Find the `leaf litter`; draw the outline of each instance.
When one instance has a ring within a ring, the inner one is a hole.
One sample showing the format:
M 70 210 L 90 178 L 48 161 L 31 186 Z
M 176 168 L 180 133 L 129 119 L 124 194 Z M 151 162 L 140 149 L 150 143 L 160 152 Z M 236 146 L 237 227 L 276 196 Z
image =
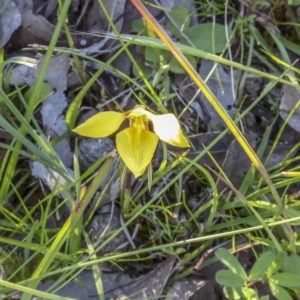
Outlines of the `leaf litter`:
M 0 3 L 1 10 L 0 17 L 0 29 L 1 27 L 0 36 L 0 46 L 1 48 L 5 46 L 8 41 L 10 40 L 11 36 L 21 25 L 21 15 L 20 11 L 15 3 L 11 1 L 7 0 L 1 0 Z

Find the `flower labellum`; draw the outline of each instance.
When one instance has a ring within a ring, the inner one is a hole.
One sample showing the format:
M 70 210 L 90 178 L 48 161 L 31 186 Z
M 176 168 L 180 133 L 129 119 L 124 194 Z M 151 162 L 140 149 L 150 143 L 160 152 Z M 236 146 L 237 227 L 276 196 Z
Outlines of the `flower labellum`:
M 185 148 L 190 146 L 187 140 L 180 129 L 179 122 L 173 114 L 155 115 L 147 110 L 141 105 L 137 105 L 133 110 L 124 113 L 114 112 L 102 112 L 95 115 L 73 130 L 80 135 L 87 137 L 98 138 L 106 137 L 117 131 L 125 119 L 129 119 L 130 123 L 129 127 L 120 132 L 116 136 L 116 147 L 122 159 L 129 170 L 133 173 L 136 178 L 142 175 L 151 161 L 153 157 L 159 140 L 166 142 L 174 146 Z M 153 125 L 153 132 L 149 130 L 148 125 L 151 121 Z

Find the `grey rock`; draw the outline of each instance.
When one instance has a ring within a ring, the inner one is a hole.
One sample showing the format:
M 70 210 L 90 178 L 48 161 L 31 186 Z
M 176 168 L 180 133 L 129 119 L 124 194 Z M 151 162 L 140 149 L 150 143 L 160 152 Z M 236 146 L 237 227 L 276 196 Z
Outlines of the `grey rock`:
M 9 0 L 0 0 L 0 6 L 2 11 L 3 7 L 4 9 L 0 14 L 0 47 L 2 48 L 9 40 L 11 36 L 17 28 L 19 28 L 21 24 L 21 14 L 18 8 L 14 2 Z
M 226 111 L 227 111 L 231 118 L 233 118 L 235 113 L 235 103 L 234 96 L 232 88 L 232 80 L 231 76 L 224 71 L 222 65 L 218 65 L 210 78 L 207 82 L 208 86 L 215 95 Z M 202 103 L 205 108 L 204 114 L 208 114 L 210 118 L 210 124 L 211 128 L 216 129 L 222 129 L 227 127 L 222 119 L 206 98 L 202 92 L 200 98 Z M 201 66 L 199 72 L 202 78 L 206 78 L 210 73 L 214 65 L 214 62 L 207 60 L 201 60 Z M 234 86 L 236 80 L 234 78 Z
M 93 138 L 85 138 L 80 142 L 79 147 L 79 163 L 82 168 L 84 171 L 86 170 L 98 160 L 102 157 L 111 152 L 115 147 L 113 142 L 108 138 L 95 139 Z
M 55 294 L 65 297 L 71 297 L 80 300 L 99 299 L 99 298 L 95 284 L 95 279 L 91 270 L 86 270 L 81 273 L 76 277 L 76 281 L 74 280 L 70 282 L 57 292 Z M 129 276 L 121 273 L 102 273 L 102 280 L 104 291 L 107 291 L 118 288 L 118 286 L 122 286 L 128 284 L 131 280 Z M 51 291 L 51 287 L 56 283 L 52 280 L 48 280 L 38 286 L 38 290 L 45 291 Z
M 115 204 L 109 204 L 102 207 L 95 214 L 87 227 L 87 232 L 91 232 L 91 240 L 95 243 L 94 247 L 97 249 L 96 245 L 100 245 L 108 239 L 105 236 L 109 233 L 118 229 L 122 226 L 120 220 L 120 210 L 116 207 L 111 206 Z M 105 246 L 97 252 L 98 255 L 102 255 L 106 253 L 112 253 L 116 252 L 119 247 L 127 242 L 126 236 L 123 231 L 118 235 L 111 241 Z
M 200 299 L 211 300 L 215 300 L 219 298 L 214 288 L 214 283 L 211 281 L 194 278 L 187 278 L 175 282 L 172 286 L 168 293 L 166 300 L 196 300 Z
M 112 299 L 110 300 L 121 299 L 151 299 L 156 300 L 161 299 L 161 295 L 168 279 L 172 271 L 176 256 L 169 256 L 167 259 L 158 264 L 155 269 L 144 276 L 135 280 L 133 280 L 127 285 L 120 288 L 116 289 L 110 293 L 106 293 L 106 299 Z

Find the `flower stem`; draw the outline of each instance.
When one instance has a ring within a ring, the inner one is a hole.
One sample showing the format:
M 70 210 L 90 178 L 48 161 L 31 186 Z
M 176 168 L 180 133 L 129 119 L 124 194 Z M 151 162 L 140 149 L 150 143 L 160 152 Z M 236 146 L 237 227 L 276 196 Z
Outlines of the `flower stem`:
M 132 198 L 131 197 L 131 187 L 132 189 L 131 180 L 131 172 L 128 172 L 127 175 L 126 179 L 126 183 L 124 195 L 124 200 L 122 209 L 123 215 L 124 216 L 128 214 L 129 214 L 130 208 L 130 203 Z

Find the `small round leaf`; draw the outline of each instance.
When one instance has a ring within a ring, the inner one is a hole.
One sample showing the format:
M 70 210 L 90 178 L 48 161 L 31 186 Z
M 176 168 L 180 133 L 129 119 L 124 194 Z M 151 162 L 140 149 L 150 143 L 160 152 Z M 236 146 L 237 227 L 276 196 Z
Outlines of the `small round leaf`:
M 290 294 L 289 294 L 287 290 L 271 281 L 269 281 L 269 286 L 272 293 L 278 300 L 291 300 L 293 299 Z
M 239 262 L 236 257 L 227 250 L 223 248 L 221 248 L 216 251 L 216 255 L 219 260 L 225 265 L 234 273 L 238 275 L 243 279 L 245 279 L 247 278 L 247 274 L 245 272 L 243 268 Z
M 292 274 L 286 273 L 279 273 L 271 276 L 270 280 L 274 282 L 276 284 L 285 287 L 294 288 L 296 287 L 300 287 L 300 277 Z
M 271 265 L 273 261 L 275 256 L 273 252 L 268 251 L 260 256 L 255 263 L 252 268 L 249 275 L 249 279 L 256 279 L 262 276 L 268 269 Z
M 216 281 L 220 284 L 227 287 L 243 287 L 244 283 L 244 279 L 240 276 L 239 275 L 234 273 L 230 270 L 222 270 L 216 273 Z

